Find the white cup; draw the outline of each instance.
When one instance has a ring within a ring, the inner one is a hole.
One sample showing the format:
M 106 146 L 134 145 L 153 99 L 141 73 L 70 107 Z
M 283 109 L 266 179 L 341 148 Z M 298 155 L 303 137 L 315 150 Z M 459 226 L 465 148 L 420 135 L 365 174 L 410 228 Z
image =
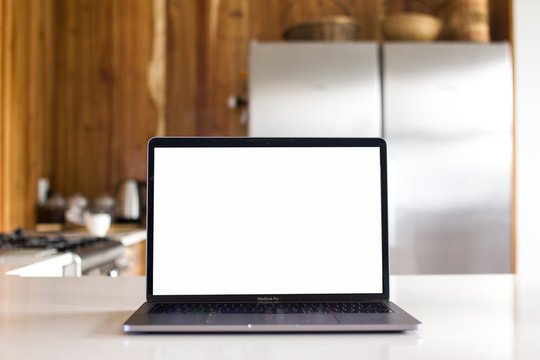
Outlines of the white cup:
M 111 215 L 106 213 L 96 213 L 94 214 L 90 213 L 86 213 L 84 219 L 85 217 L 85 224 L 88 231 L 91 235 L 98 237 L 104 237 L 107 233 L 111 224 Z

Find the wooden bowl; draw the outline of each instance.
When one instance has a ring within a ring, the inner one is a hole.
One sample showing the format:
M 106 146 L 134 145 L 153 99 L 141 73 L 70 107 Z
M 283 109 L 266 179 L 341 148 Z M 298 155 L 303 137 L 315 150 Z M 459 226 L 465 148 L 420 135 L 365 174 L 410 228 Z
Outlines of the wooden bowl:
M 442 27 L 442 21 L 435 17 L 427 14 L 407 12 L 389 15 L 382 24 L 383 33 L 386 40 L 411 41 L 434 41 L 438 36 Z
M 350 16 L 326 16 L 310 21 L 292 25 L 285 29 L 282 35 L 285 40 L 304 40 L 327 41 L 352 41 L 358 38 L 360 26 L 357 20 Z

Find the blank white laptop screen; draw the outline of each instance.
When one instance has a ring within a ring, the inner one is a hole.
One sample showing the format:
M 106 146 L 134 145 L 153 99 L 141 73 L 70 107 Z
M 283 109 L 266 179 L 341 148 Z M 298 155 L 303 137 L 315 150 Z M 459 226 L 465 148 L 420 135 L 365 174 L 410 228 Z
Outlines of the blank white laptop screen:
M 219 147 L 167 148 L 157 147 L 154 156 L 153 295 L 315 294 L 382 293 L 382 242 L 380 149 L 375 147 Z

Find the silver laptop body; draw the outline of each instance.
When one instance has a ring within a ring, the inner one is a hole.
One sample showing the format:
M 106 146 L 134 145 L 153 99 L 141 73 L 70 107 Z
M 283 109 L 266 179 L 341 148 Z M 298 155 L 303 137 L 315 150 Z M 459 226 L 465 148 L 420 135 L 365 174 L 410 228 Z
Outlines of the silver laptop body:
M 123 325 L 124 332 L 306 332 L 401 331 L 418 329 L 420 322 L 389 301 L 386 148 L 384 140 L 376 138 L 152 138 L 148 144 L 147 261 L 147 300 Z

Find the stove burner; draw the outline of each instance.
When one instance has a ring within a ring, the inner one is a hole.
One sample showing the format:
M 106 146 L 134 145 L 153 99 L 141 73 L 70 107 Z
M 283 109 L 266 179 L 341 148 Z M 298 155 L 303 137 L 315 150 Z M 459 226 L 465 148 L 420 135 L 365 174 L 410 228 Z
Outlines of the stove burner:
M 87 236 L 74 238 L 67 238 L 64 236 L 56 234 L 45 234 L 31 233 L 25 234 L 23 230 L 19 228 L 11 234 L 0 234 L 0 249 L 55 249 L 59 252 L 76 251 L 85 248 L 91 247 L 97 244 L 112 241 L 102 237 L 91 237 Z

